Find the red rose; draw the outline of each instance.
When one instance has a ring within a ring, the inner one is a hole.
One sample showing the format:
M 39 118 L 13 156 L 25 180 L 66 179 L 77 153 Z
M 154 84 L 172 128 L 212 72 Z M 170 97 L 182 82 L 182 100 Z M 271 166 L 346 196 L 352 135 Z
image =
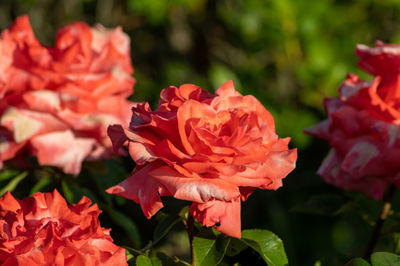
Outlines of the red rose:
M 361 59 L 359 66 L 376 77 L 370 82 L 360 80 L 355 74 L 349 74 L 347 79 L 339 88 L 340 97 L 326 99 L 324 103 L 328 115 L 328 119 L 304 131 L 312 135 L 329 141 L 332 148 L 320 167 L 318 172 L 327 182 L 347 190 L 359 191 L 370 197 L 377 199 L 381 198 L 388 184 L 400 185 L 400 165 L 398 161 L 400 154 L 400 89 L 399 85 L 400 45 L 385 44 L 377 41 L 375 49 L 362 45 L 358 45 L 355 52 Z
M 0 167 L 2 161 L 15 157 L 16 153 L 24 147 L 38 157 L 39 163 L 61 167 L 66 173 L 79 174 L 82 160 L 96 159 L 110 156 L 111 144 L 106 133 L 106 128 L 109 124 L 120 123 L 127 125 L 130 117 L 124 112 L 133 105 L 124 98 L 133 93 L 134 79 L 130 76 L 133 71 L 130 60 L 129 39 L 119 28 L 108 30 L 99 25 L 92 28 L 85 24 L 78 22 L 61 28 L 57 34 L 54 47 L 44 47 L 36 39 L 26 15 L 16 20 L 9 30 L 4 31 L 0 39 L 0 58 L 3 62 L 0 66 Z
M 115 245 L 109 233 L 110 229 L 101 228 L 98 217 L 101 212 L 95 203 L 94 206 L 88 198 L 84 197 L 76 204 L 68 205 L 62 196 L 55 190 L 51 193 L 36 193 L 31 197 L 20 200 L 16 199 L 8 192 L 0 198 L 0 262 L 4 265 L 81 265 L 127 265 L 126 260 L 125 250 Z
M 128 130 L 119 125 L 109 126 L 108 133 L 116 150 L 124 144 L 128 147 L 130 155 L 137 165 L 131 177 L 106 191 L 131 199 L 140 204 L 146 217 L 150 219 L 163 205 L 159 196 L 172 196 L 176 198 L 193 202 L 190 209 L 191 215 L 207 226 L 214 226 L 220 231 L 228 235 L 240 238 L 241 234 L 240 204 L 257 188 L 274 190 L 282 186 L 282 179 L 294 169 L 297 153 L 295 149 L 288 150 L 289 138 L 279 139 L 275 132 L 274 118 L 253 96 L 243 96 L 235 90 L 232 81 L 221 86 L 213 96 L 199 87 L 187 84 L 179 88 L 171 86 L 161 91 L 161 100 L 157 109 L 153 112 L 147 104 L 139 104 L 133 108 L 133 116 Z

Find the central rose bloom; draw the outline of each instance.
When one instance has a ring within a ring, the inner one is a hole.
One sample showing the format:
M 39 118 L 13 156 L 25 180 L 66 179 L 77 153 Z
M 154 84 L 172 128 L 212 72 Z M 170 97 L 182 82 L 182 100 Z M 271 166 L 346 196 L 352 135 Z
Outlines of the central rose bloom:
M 97 216 L 101 213 L 96 204 L 92 205 L 88 198 L 84 197 L 76 204 L 68 205 L 60 194 L 55 190 L 51 193 L 35 193 L 32 197 L 21 200 L 16 199 L 8 192 L 0 198 L 0 263 L 5 266 L 20 265 L 82 265 L 86 266 L 97 265 L 127 265 L 126 260 L 125 250 L 115 245 L 109 234 L 110 230 L 101 227 Z
M 176 198 L 193 202 L 190 209 L 191 215 L 207 226 L 215 225 L 216 229 L 228 235 L 240 238 L 241 232 L 240 205 L 257 188 L 274 190 L 282 186 L 282 179 L 295 168 L 297 153 L 296 149 L 288 150 L 289 138 L 279 139 L 275 132 L 274 118 L 253 96 L 243 96 L 235 90 L 231 80 L 220 87 L 214 96 L 197 86 L 186 84 L 178 88 L 171 86 L 161 91 L 161 100 L 157 109 L 153 112 L 147 103 L 138 105 L 132 109 L 133 114 L 130 126 L 126 129 L 119 125 L 109 126 L 108 133 L 116 150 L 125 144 L 137 166 L 131 177 L 106 191 L 130 199 L 140 204 L 146 217 L 150 219 L 163 205 L 159 196 L 172 196 Z

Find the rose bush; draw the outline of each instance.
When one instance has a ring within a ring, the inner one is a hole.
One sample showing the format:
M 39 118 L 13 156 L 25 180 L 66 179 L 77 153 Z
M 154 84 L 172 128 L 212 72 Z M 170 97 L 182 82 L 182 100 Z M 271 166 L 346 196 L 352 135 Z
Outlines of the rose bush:
M 228 235 L 241 238 L 241 222 L 240 215 L 241 201 L 245 201 L 252 192 L 257 188 L 274 190 L 282 186 L 282 179 L 295 168 L 297 153 L 296 149 L 288 149 L 289 138 L 281 139 L 276 135 L 273 116 L 252 96 L 243 96 L 234 89 L 233 82 L 229 81 L 220 87 L 214 96 L 197 86 L 186 84 L 179 87 L 170 86 L 162 91 L 158 108 L 153 112 L 147 103 L 139 104 L 132 109 L 133 114 L 129 129 L 119 125 L 109 126 L 108 133 L 116 150 L 125 144 L 130 155 L 137 165 L 131 176 L 120 184 L 108 189 L 107 192 L 125 197 L 139 203 L 146 217 L 150 219 L 163 205 L 159 196 L 172 196 L 178 199 L 191 201 L 190 214 L 204 225 L 211 226 Z
M 62 196 L 55 190 L 51 193 L 36 193 L 31 197 L 20 200 L 16 199 L 8 192 L 0 198 L 0 262 L 4 265 L 108 265 L 127 265 L 126 260 L 125 250 L 115 245 L 109 234 L 110 230 L 101 227 L 97 216 L 101 213 L 96 204 L 92 205 L 88 198 L 84 197 L 76 204 L 68 205 Z
M 353 190 L 361 192 L 370 197 L 377 199 L 381 198 L 388 184 L 400 185 L 400 165 L 398 161 L 400 154 L 400 88 L 399 84 L 400 45 L 386 44 L 376 41 L 376 47 L 372 48 L 362 45 L 357 46 L 356 53 L 361 59 L 358 65 L 376 78 L 371 81 L 363 81 L 354 74 L 350 74 L 339 89 L 340 98 L 327 98 L 324 103 L 328 115 L 328 119 L 306 130 L 308 134 L 327 140 L 332 148 L 320 167 L 318 172 L 327 182 L 347 190 Z
M 133 72 L 130 59 L 130 38 L 122 32 L 120 28 L 109 30 L 97 25 L 92 28 L 82 22 L 77 22 L 60 29 L 57 34 L 54 47 L 43 47 L 35 37 L 26 15 L 18 18 L 10 28 L 2 33 L 0 42 L 0 167 L 3 161 L 13 158 L 25 148 L 38 158 L 39 163 L 60 167 L 67 173 L 79 174 L 82 160 L 92 160 L 110 156 L 112 149 L 106 131 L 107 125 L 115 123 L 128 124 L 130 115 L 126 112 L 133 104 L 125 99 L 132 94 L 135 80 L 130 76 Z

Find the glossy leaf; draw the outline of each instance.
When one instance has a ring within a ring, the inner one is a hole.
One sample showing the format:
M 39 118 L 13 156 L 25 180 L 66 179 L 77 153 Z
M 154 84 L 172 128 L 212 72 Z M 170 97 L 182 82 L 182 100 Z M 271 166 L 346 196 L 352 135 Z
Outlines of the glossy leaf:
M 270 266 L 274 266 L 287 265 L 288 261 L 284 248 L 282 240 L 273 233 L 266 230 L 256 229 L 246 230 L 242 231 L 242 236 L 241 240 L 250 247 L 259 253 L 265 262 Z
M 233 238 L 232 238 L 230 242 L 226 252 L 226 256 L 235 256 L 237 255 L 244 250 L 248 248 L 248 245 L 247 245 L 239 239 Z
M 201 266 L 216 265 L 221 262 L 226 253 L 228 247 L 231 239 L 223 235 L 215 236 L 212 232 L 212 230 L 206 230 L 199 235 L 194 237 L 193 242 L 194 257 L 195 265 Z

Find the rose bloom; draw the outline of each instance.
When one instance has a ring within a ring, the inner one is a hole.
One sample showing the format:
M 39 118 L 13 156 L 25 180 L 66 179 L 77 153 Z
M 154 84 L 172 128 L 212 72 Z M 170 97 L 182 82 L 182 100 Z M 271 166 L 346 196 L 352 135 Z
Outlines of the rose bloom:
M 130 59 L 130 40 L 119 28 L 109 30 L 97 25 L 92 28 L 82 22 L 77 22 L 60 29 L 57 34 L 54 47 L 43 47 L 35 37 L 27 16 L 18 17 L 10 28 L 2 33 L 0 43 L 0 168 L 3 161 L 11 159 L 26 151 L 36 156 L 40 164 L 56 166 L 62 168 L 65 173 L 78 174 L 83 160 L 94 160 L 112 155 L 111 143 L 107 135 L 106 129 L 109 124 L 119 123 L 127 125 L 130 117 L 125 111 L 133 105 L 125 98 L 132 94 L 135 80 L 130 76 L 133 72 Z
M 191 201 L 190 214 L 204 225 L 211 226 L 228 235 L 241 238 L 241 222 L 240 215 L 241 201 L 245 201 L 256 188 L 275 190 L 282 186 L 282 179 L 295 168 L 297 153 L 296 149 L 288 150 L 289 138 L 279 139 L 275 132 L 274 118 L 253 96 L 243 96 L 234 89 L 233 81 L 229 81 L 220 87 L 214 95 L 194 85 L 186 84 L 179 87 L 170 86 L 162 91 L 158 108 L 153 112 L 147 102 L 133 107 L 133 115 L 129 128 L 124 128 L 120 125 L 109 126 L 108 133 L 117 151 L 123 144 L 127 146 L 130 155 L 137 165 L 131 176 L 120 184 L 108 189 L 108 193 L 119 195 L 139 203 L 146 217 L 150 219 L 163 205 L 159 196 L 172 196 L 178 199 Z
M 357 46 L 356 53 L 361 59 L 359 63 L 360 67 L 375 77 L 372 81 L 363 81 L 356 75 L 350 73 L 339 89 L 340 98 L 327 98 L 324 103 L 328 115 L 328 119 L 306 130 L 308 134 L 327 140 L 332 148 L 317 172 L 329 183 L 347 190 L 352 190 L 361 192 L 367 196 L 376 199 L 381 198 L 388 184 L 400 185 L 400 166 L 399 162 L 400 152 L 400 89 L 399 85 L 400 45 L 386 44 L 376 41 L 376 47 L 372 48 L 362 45 Z
M 127 265 L 125 250 L 115 245 L 109 233 L 110 229 L 101 228 L 98 217 L 101 212 L 95 203 L 94 206 L 88 198 L 84 197 L 76 204 L 68 205 L 62 196 L 55 190 L 51 193 L 36 193 L 31 197 L 20 200 L 16 199 L 8 192 L 0 198 L 0 263 L 5 266 L 10 265 L 91 265 Z

